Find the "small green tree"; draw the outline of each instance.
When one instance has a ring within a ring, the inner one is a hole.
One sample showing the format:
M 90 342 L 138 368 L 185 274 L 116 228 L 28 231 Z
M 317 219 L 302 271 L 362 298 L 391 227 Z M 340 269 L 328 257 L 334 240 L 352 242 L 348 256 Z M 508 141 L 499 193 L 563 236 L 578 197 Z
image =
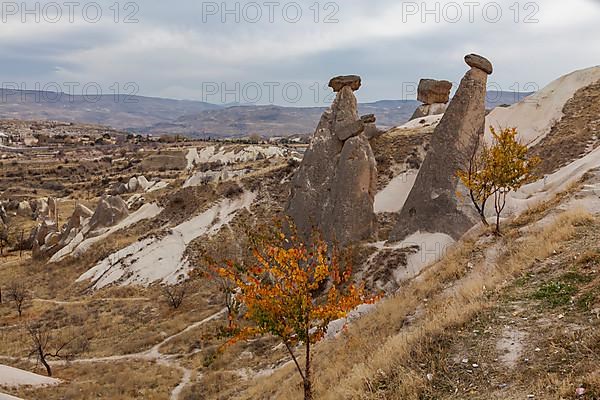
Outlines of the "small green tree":
M 493 143 L 489 147 L 484 143 L 478 144 L 475 148 L 466 171 L 462 170 L 457 172 L 459 178 L 469 191 L 470 197 L 484 224 L 489 226 L 485 214 L 485 208 L 490 197 L 494 197 L 494 208 L 496 215 L 495 233 L 500 235 L 500 216 L 506 205 L 506 196 L 512 191 L 516 191 L 534 178 L 532 171 L 539 162 L 538 157 L 528 158 L 528 147 L 517 140 L 517 128 L 507 128 L 497 132 L 494 128 L 490 127 L 493 138 Z

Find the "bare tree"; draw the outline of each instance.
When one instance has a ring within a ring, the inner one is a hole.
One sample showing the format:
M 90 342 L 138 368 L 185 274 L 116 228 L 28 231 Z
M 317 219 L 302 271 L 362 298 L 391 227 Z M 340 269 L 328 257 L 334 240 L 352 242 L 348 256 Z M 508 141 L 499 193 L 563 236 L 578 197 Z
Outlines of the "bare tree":
M 182 304 L 185 297 L 187 293 L 187 286 L 185 283 L 178 286 L 173 286 L 165 285 L 163 288 L 163 294 L 168 304 L 175 310 L 179 308 Z
M 8 299 L 13 301 L 15 303 L 15 307 L 17 311 L 20 319 L 22 315 L 23 308 L 28 297 L 28 291 L 22 283 L 14 281 L 7 288 L 7 293 Z
M 59 334 L 51 329 L 46 325 L 40 322 L 27 325 L 27 331 L 30 341 L 30 347 L 28 357 L 36 357 L 38 363 L 40 363 L 45 367 L 48 376 L 52 377 L 52 370 L 49 361 L 52 358 L 56 359 L 71 360 L 77 355 L 87 351 L 89 344 L 89 339 L 85 337 L 73 333 L 69 334 Z

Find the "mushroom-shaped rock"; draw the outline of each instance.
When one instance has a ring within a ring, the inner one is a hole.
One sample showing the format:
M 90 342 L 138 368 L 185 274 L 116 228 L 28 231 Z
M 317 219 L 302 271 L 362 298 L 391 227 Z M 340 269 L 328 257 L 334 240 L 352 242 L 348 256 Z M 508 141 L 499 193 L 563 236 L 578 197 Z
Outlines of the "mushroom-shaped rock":
M 329 83 L 329 87 L 333 89 L 334 92 L 340 92 L 343 87 L 348 86 L 354 91 L 358 90 L 361 86 L 361 77 L 356 75 L 348 75 L 346 76 L 338 76 L 331 79 Z
M 485 72 L 489 75 L 493 73 L 493 68 L 492 64 L 489 60 L 482 56 L 475 54 L 470 54 L 465 56 L 465 61 L 469 66 L 473 68 L 477 68 Z
M 468 193 L 459 181 L 456 172 L 467 167 L 470 159 L 484 130 L 486 87 L 488 74 L 480 68 L 471 68 L 464 76 L 456 93 L 450 102 L 444 115 L 434 131 L 429 150 L 422 164 L 414 184 L 400 213 L 397 223 L 390 236 L 392 240 L 402 240 L 415 232 L 445 233 L 457 240 L 478 221 L 477 216 L 473 209 L 459 198 L 468 198 Z
M 373 199 L 377 179 L 375 158 L 367 138 L 364 132 L 366 127 L 377 130 L 372 117 L 359 118 L 357 103 L 350 81 L 334 78 L 332 87 L 339 90 L 331 107 L 324 112 L 298 170 L 292 181 L 292 190 L 286 210 L 293 220 L 301 235 L 308 237 L 315 227 L 321 231 L 326 239 L 343 245 L 372 237 L 376 227 L 376 220 L 373 208 Z M 360 86 L 359 77 L 354 87 Z

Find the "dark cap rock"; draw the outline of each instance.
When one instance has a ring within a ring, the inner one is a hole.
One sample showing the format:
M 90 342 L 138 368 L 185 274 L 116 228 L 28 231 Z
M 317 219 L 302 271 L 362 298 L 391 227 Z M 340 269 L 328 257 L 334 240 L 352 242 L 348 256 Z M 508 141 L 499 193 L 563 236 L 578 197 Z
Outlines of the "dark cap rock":
M 339 76 L 335 77 L 330 80 L 329 85 L 333 90 L 335 92 L 339 92 L 342 88 L 346 86 L 350 86 L 353 91 L 358 90 L 361 86 L 361 77 L 356 75 L 349 75 L 345 76 Z
M 470 54 L 465 56 L 465 61 L 470 67 L 477 68 L 485 72 L 489 75 L 493 73 L 493 67 L 491 62 L 484 57 L 476 54 Z
M 425 104 L 447 103 L 449 100 L 450 93 L 452 86 L 451 82 L 444 80 L 425 79 L 421 79 L 418 88 L 417 99 Z

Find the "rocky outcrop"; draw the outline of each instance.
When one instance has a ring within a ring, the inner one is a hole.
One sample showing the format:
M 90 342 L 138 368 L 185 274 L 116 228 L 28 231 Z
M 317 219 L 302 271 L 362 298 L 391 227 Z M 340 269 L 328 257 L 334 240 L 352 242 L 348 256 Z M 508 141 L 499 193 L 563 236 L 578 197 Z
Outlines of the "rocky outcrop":
M 491 63 L 480 56 L 470 55 L 464 60 L 473 65 L 463 78 L 457 91 L 433 135 L 430 147 L 417 177 L 416 181 L 400 214 L 397 224 L 391 234 L 392 240 L 400 240 L 415 232 L 445 233 L 458 240 L 477 220 L 473 210 L 465 200 L 469 198 L 457 177 L 457 170 L 466 167 L 478 140 L 484 131 L 486 86 L 488 73 L 491 69 Z M 463 201 L 459 200 L 459 193 L 462 194 Z M 485 70 L 478 67 L 483 66 Z
M 54 197 L 49 197 L 48 200 L 48 211 L 47 218 L 52 220 L 56 220 L 58 212 L 58 206 L 57 201 Z
M 90 209 L 78 203 L 75 207 L 71 216 L 67 222 L 58 233 L 56 223 L 56 221 L 48 219 L 43 221 L 37 228 L 32 246 L 33 258 L 38 259 L 44 259 L 50 257 L 68 244 L 83 230 L 93 213 Z
M 128 207 L 121 197 L 117 196 L 103 196 L 100 200 L 95 211 L 91 217 L 89 224 L 89 230 L 92 231 L 108 227 L 115 225 L 129 215 Z
M 143 192 L 147 192 L 158 187 L 161 182 L 159 181 L 148 181 L 146 177 L 142 175 L 130 178 L 126 183 L 121 182 L 117 182 L 109 191 L 110 195 L 116 196 L 123 195 L 128 193 Z
M 33 255 L 34 259 L 46 259 L 54 255 L 68 246 L 80 243 L 86 237 L 95 231 L 103 229 L 115 225 L 129 215 L 127 204 L 120 197 L 114 196 L 105 196 L 100 201 L 94 213 L 88 208 L 81 204 L 76 204 L 73 213 L 59 232 L 55 220 L 49 218 L 42 221 L 32 232 L 31 236 Z
M 307 236 L 315 227 L 329 240 L 344 244 L 369 238 L 375 233 L 376 221 L 373 206 L 377 177 L 376 162 L 365 131 L 376 132 L 375 119 L 372 115 L 359 118 L 356 98 L 352 92 L 360 87 L 360 77 L 335 77 L 329 84 L 338 93 L 331 107 L 324 112 L 301 164 L 293 179 L 292 191 L 286 210 L 287 214 L 291 216 L 300 234 Z
M 425 104 L 418 107 L 411 118 L 411 120 L 427 116 L 443 114 L 446 110 L 452 86 L 451 82 L 443 80 L 425 79 L 421 79 L 418 88 L 417 99 Z
M 33 214 L 33 211 L 29 202 L 27 201 L 23 201 L 19 203 L 17 210 L 17 215 L 22 217 L 31 218 Z
M 7 224 L 9 221 L 8 215 L 5 208 L 3 204 L 0 204 L 0 224 Z

